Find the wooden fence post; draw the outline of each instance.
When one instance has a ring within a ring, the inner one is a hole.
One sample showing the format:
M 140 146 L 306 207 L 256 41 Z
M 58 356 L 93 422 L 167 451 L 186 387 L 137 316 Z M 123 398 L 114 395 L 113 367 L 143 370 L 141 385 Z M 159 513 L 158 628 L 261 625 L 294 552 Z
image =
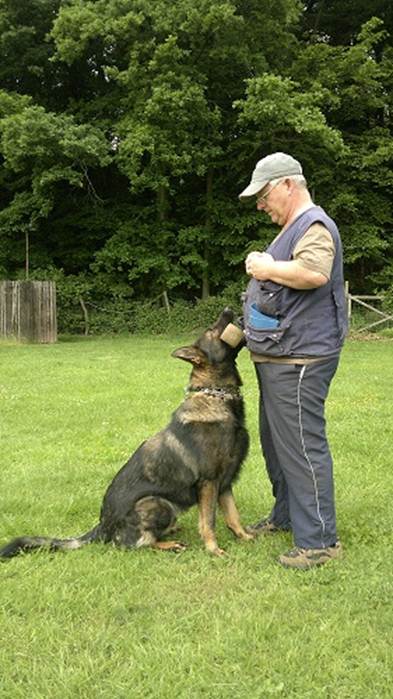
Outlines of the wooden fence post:
M 57 341 L 56 290 L 55 281 L 0 281 L 0 336 L 41 343 L 52 343 Z
M 349 289 L 349 282 L 345 280 L 345 295 L 347 307 L 347 311 L 348 327 L 350 327 L 352 311 L 352 300 L 351 295 Z

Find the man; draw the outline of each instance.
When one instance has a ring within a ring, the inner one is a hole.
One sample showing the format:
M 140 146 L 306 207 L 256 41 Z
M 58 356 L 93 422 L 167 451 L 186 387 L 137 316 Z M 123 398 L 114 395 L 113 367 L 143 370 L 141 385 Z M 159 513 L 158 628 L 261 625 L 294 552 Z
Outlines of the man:
M 271 514 L 250 528 L 257 533 L 271 533 L 292 530 L 295 547 L 278 558 L 284 567 L 307 569 L 342 556 L 342 548 L 337 536 L 332 461 L 326 436 L 324 408 L 330 384 L 336 370 L 347 327 L 342 262 L 341 240 L 336 225 L 323 209 L 313 203 L 299 162 L 286 153 L 274 153 L 257 162 L 250 184 L 239 196 L 240 200 L 256 199 L 257 210 L 267 213 L 282 230 L 264 252 L 251 252 L 246 259 L 246 271 L 251 277 L 245 296 L 244 307 L 244 329 L 248 347 L 255 365 L 260 392 L 260 434 L 263 453 L 275 500 Z

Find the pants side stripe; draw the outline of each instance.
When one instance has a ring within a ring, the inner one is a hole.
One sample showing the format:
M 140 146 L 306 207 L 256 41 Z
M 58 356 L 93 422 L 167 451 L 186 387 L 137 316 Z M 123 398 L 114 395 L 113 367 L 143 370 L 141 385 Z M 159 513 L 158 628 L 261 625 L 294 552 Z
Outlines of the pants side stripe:
M 324 539 L 326 528 L 325 522 L 321 514 L 318 487 L 314 468 L 307 452 L 304 437 L 302 418 L 301 390 L 301 386 L 306 370 L 306 365 L 303 365 L 300 373 L 297 392 L 298 412 L 300 436 L 303 453 L 312 475 L 316 502 L 317 514 L 321 523 L 322 531 L 322 548 L 325 548 L 323 539 Z

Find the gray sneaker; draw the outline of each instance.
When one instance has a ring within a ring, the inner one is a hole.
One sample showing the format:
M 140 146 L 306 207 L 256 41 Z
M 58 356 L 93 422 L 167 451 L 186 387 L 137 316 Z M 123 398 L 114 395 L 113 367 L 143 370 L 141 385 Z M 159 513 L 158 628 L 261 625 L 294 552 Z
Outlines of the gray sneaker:
M 263 518 L 258 522 L 252 525 L 246 527 L 247 531 L 256 535 L 273 534 L 280 532 L 290 531 L 290 528 L 283 528 L 276 525 L 267 518 Z
M 307 570 L 313 567 L 319 566 L 324 564 L 331 560 L 343 558 L 343 550 L 340 542 L 338 540 L 336 544 L 324 549 L 308 549 L 296 547 L 286 553 L 281 555 L 278 559 L 279 563 L 285 567 L 303 570 Z

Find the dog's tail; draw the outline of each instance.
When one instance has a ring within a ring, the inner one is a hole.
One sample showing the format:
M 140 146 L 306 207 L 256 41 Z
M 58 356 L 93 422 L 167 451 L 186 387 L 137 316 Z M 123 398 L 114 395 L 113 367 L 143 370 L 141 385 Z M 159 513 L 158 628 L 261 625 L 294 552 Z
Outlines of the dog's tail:
M 99 536 L 99 524 L 92 529 L 79 537 L 64 539 L 60 539 L 45 537 L 32 537 L 26 536 L 13 539 L 0 550 L 0 558 L 4 559 L 13 557 L 23 552 L 30 552 L 42 548 L 52 551 L 64 551 L 78 549 L 97 540 Z

